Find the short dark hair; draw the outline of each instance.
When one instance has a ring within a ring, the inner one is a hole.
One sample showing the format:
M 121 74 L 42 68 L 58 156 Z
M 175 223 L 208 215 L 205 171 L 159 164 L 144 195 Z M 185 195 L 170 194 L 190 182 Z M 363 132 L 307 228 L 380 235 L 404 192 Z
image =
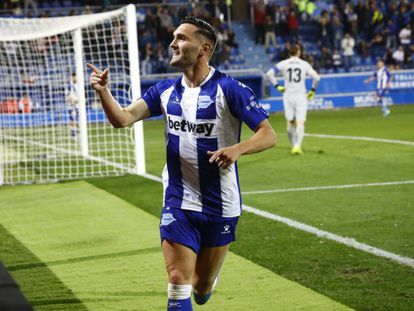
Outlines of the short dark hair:
M 297 44 L 293 44 L 289 50 L 289 54 L 290 56 L 294 56 L 298 54 L 298 53 L 301 49 L 299 45 Z
M 195 26 L 198 28 L 197 32 L 203 35 L 209 39 L 214 45 L 214 49 L 217 42 L 217 33 L 215 27 L 214 27 L 207 22 L 201 19 L 197 18 L 193 16 L 187 16 L 181 20 L 180 25 L 187 23 Z

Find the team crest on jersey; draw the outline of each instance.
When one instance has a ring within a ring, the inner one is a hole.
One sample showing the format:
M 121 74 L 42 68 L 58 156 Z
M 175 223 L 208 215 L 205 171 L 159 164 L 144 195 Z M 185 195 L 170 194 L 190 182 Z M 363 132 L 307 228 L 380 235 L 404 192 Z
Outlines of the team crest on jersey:
M 160 226 L 167 226 L 173 222 L 176 221 L 176 220 L 173 215 L 172 213 L 163 213 L 162 216 L 161 222 Z
M 200 95 L 198 98 L 198 100 L 197 105 L 198 109 L 205 109 L 210 106 L 213 102 L 213 100 L 207 95 Z

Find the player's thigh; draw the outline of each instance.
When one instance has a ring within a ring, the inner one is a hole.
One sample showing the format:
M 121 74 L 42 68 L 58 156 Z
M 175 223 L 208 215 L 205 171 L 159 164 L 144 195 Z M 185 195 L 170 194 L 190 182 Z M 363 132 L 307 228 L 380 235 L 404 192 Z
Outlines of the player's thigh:
M 193 275 L 196 263 L 197 255 L 192 249 L 184 245 L 171 241 L 167 240 L 163 240 L 162 245 L 163 252 L 165 265 L 169 276 L 169 281 L 174 284 L 188 284 L 192 282 Z
M 297 122 L 301 122 L 301 123 L 306 121 L 308 105 L 308 101 L 306 97 L 306 95 L 300 95 L 298 94 L 295 99 L 295 118 Z
M 294 101 L 291 95 L 287 94 L 284 94 L 283 99 L 284 112 L 286 120 L 289 121 L 294 121 L 295 119 L 295 108 Z

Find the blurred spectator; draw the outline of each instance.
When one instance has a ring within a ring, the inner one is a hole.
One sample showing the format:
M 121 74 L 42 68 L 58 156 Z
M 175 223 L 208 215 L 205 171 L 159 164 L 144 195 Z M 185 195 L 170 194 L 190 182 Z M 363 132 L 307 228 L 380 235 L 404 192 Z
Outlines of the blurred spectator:
M 82 12 L 82 16 L 83 15 L 93 14 L 93 12 L 90 6 L 88 5 L 86 5 L 83 10 Z
M 26 17 L 29 16 L 29 12 L 35 16 L 38 16 L 37 3 L 37 1 L 35 0 L 24 0 L 24 14 Z M 30 12 L 29 10 L 29 6 L 31 10 Z
M 168 8 L 163 8 L 159 5 L 157 13 L 158 19 L 159 17 L 161 31 L 160 32 L 161 37 L 158 37 L 158 41 L 162 41 L 166 46 L 169 42 L 167 44 L 166 36 L 168 32 L 166 31 L 170 28 L 174 26 L 173 20 Z
M 330 51 L 327 47 L 322 47 L 322 51 L 320 56 L 319 59 L 319 68 L 329 69 L 333 67 L 333 60 L 332 55 Z
M 340 50 L 335 49 L 332 55 L 333 68 L 334 68 L 337 73 L 342 66 L 342 57 L 340 52 L 338 51 Z
M 3 109 L 4 113 L 10 113 L 8 114 L 14 113 L 18 113 L 18 106 L 17 102 L 13 97 L 9 96 L 3 104 Z
M 398 28 L 397 24 L 396 19 L 392 18 L 389 18 L 385 27 L 384 32 L 384 33 L 386 37 L 386 47 L 389 48 L 396 48 L 398 43 L 397 38 L 398 32 Z
M 262 44 L 264 43 L 264 39 L 265 31 L 264 33 L 265 13 L 265 5 L 264 0 L 256 0 L 254 3 L 254 8 L 253 6 L 254 12 L 255 33 L 255 43 L 258 44 Z
M 153 73 L 153 62 L 155 57 L 153 47 L 151 43 L 149 41 L 145 46 L 145 52 L 144 57 L 142 63 L 142 74 L 145 75 Z
M 29 95 L 27 92 L 23 92 L 23 93 L 18 103 L 19 112 L 22 113 L 31 113 L 33 108 L 33 104 Z
M 335 10 L 333 15 L 332 18 L 331 23 L 333 31 L 332 32 L 333 44 L 333 48 L 338 50 L 341 46 L 341 41 L 343 37 L 344 31 L 344 27 L 341 20 L 341 16 L 339 11 Z
M 329 14 L 327 11 L 323 11 L 319 19 L 319 36 L 320 44 L 321 46 L 325 46 L 329 48 L 331 48 L 332 44 L 332 31 L 331 27 Z
M 403 46 L 400 45 L 397 50 L 394 51 L 392 55 L 394 59 L 395 60 L 398 67 L 401 67 L 403 65 L 405 58 L 405 54 Z
M 289 58 L 289 53 L 291 46 L 290 42 L 288 40 L 285 44 L 285 46 L 283 50 L 280 54 L 280 61 L 285 59 Z M 302 49 L 301 51 L 303 51 Z
M 344 59 L 344 65 L 346 70 L 349 71 L 349 70 L 352 65 L 352 61 L 354 54 L 355 39 L 351 37 L 352 36 L 348 33 L 347 32 L 342 40 L 341 45 L 343 53 Z
M 232 29 L 228 29 L 227 32 L 227 41 L 224 43 L 230 47 L 234 48 L 238 48 L 239 46 L 239 45 L 236 41 L 235 35 L 236 37 L 236 35 Z
M 361 59 L 366 59 L 370 57 L 371 57 L 371 55 L 369 51 L 368 46 L 365 41 L 361 41 L 358 46 L 358 52 Z
M 411 26 L 410 24 L 406 24 L 405 27 L 400 30 L 399 35 L 400 43 L 404 48 L 406 51 L 411 43 L 411 34 L 412 36 Z
M 290 9 L 289 12 L 287 21 L 289 33 L 290 41 L 295 43 L 298 42 L 299 39 L 298 34 L 299 24 L 298 19 L 296 13 L 294 9 Z
M 224 46 L 222 50 L 218 55 L 218 65 L 222 66 L 227 69 L 229 65 L 230 55 L 230 50 L 231 50 L 229 46 L 225 45 Z
M 385 64 L 388 68 L 392 70 L 395 69 L 397 64 L 395 59 L 393 57 L 393 52 L 392 48 L 387 48 L 386 53 L 384 59 Z
M 374 37 L 371 42 L 371 56 L 373 59 L 382 58 L 385 53 L 386 42 L 384 37 L 382 33 L 377 33 Z
M 359 0 L 354 8 L 354 10 L 357 16 L 358 30 L 361 35 L 365 37 L 367 33 L 367 31 L 369 27 L 369 13 L 368 8 L 366 2 L 368 2 L 363 0 Z
M 167 70 L 169 63 L 168 59 L 168 55 L 164 48 L 164 47 L 161 42 L 158 42 L 157 45 L 157 54 L 155 58 L 156 62 L 156 68 L 155 68 L 157 73 L 163 73 L 167 72 Z
M 265 46 L 266 50 L 268 48 L 270 43 L 272 43 L 272 47 L 276 47 L 276 43 L 275 26 L 274 22 L 271 16 L 269 15 L 267 15 L 265 21 L 265 26 L 264 24 L 265 30 Z
M 346 15 L 346 20 L 344 28 L 344 31 L 349 33 L 353 36 L 355 36 L 357 34 L 358 30 L 358 16 L 355 12 L 351 3 L 347 3 L 346 6 L 344 14 Z
M 276 5 L 274 9 L 275 32 L 275 34 L 280 36 L 285 37 L 286 34 L 288 30 L 287 25 L 287 15 L 285 7 L 281 7 L 277 5 Z

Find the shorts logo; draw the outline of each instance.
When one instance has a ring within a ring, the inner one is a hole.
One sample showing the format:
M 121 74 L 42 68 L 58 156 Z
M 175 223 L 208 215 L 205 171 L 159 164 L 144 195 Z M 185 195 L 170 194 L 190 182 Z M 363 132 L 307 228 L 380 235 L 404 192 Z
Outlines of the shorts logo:
M 224 227 L 224 231 L 220 232 L 223 234 L 227 234 L 231 233 L 230 226 L 231 225 L 225 225 Z
M 178 302 L 170 301 L 168 304 L 168 308 L 181 308 L 181 304 Z
M 176 220 L 173 215 L 174 214 L 168 213 L 163 213 L 162 216 L 161 222 L 160 226 L 167 226 L 173 222 L 176 221 Z

